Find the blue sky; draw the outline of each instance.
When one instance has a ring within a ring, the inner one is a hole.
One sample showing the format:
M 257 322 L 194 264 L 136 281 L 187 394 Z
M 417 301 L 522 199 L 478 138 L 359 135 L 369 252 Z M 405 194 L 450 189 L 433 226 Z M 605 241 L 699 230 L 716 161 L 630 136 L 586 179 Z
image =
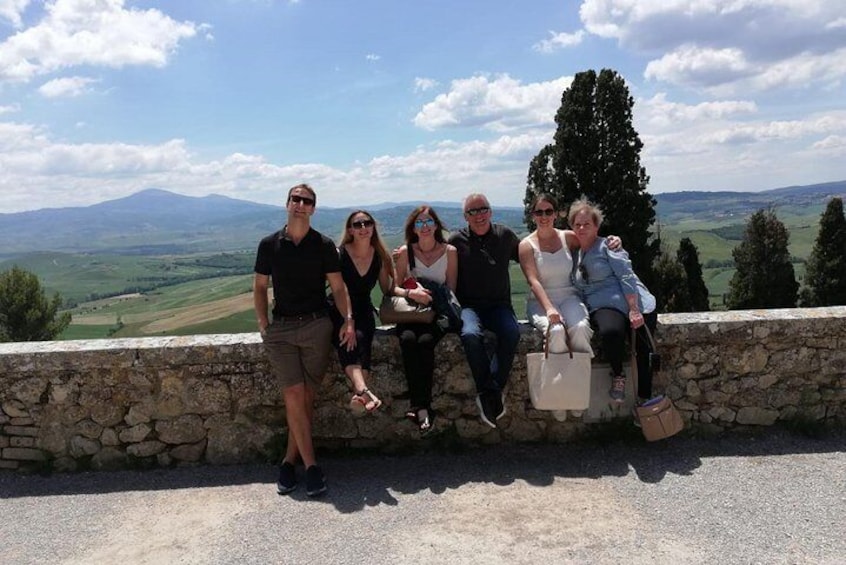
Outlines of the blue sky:
M 521 205 L 529 160 L 552 138 L 561 94 L 579 70 L 613 68 L 625 78 L 635 100 L 634 123 L 645 145 L 642 155 L 653 193 L 687 190 L 757 190 L 846 179 L 846 2 L 827 0 L 599 0 L 569 1 L 209 0 L 0 0 L 0 214 L 47 207 L 88 205 L 154 187 L 197 196 L 213 193 L 281 205 L 287 188 L 305 180 L 317 189 L 322 206 L 342 206 L 422 199 L 458 201 L 470 191 L 484 191 L 495 205 Z

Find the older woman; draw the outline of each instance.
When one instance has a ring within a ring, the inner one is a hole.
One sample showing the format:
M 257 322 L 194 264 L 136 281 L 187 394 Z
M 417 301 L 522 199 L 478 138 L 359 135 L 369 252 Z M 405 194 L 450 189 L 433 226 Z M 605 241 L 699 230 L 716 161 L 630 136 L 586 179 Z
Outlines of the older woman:
M 624 403 L 626 379 L 622 369 L 626 335 L 631 333 L 629 327 L 638 329 L 636 342 L 638 380 L 638 395 L 642 400 L 652 396 L 652 377 L 649 362 L 650 345 L 643 329 L 644 324 L 654 331 L 657 321 L 655 309 L 655 300 L 633 271 L 628 255 L 624 250 L 613 251 L 609 249 L 605 239 L 598 236 L 603 217 L 601 209 L 582 198 L 571 205 L 568 216 L 570 226 L 574 229 L 580 245 L 577 271 L 574 275 L 574 283 L 580 291 L 602 340 L 603 351 L 612 369 L 612 384 L 608 394 L 614 403 Z
M 422 304 L 432 303 L 432 293 L 419 282 L 423 280 L 445 285 L 454 291 L 457 283 L 458 261 L 455 247 L 446 243 L 445 236 L 446 228 L 434 210 L 426 204 L 412 211 L 405 222 L 405 244 L 399 250 L 396 265 L 397 283 L 393 290 L 395 295 L 404 296 Z M 410 410 L 406 415 L 418 428 L 422 436 L 433 431 L 435 415 L 431 407 L 434 366 L 434 348 L 445 332 L 436 322 L 429 323 L 398 324 L 397 328 L 405 373 L 410 395 Z
M 357 210 L 348 215 L 339 246 L 341 273 L 349 292 L 356 334 L 355 347 L 340 344 L 335 331 L 333 340 L 340 362 L 353 387 L 353 394 L 350 404 L 355 412 L 373 412 L 381 406 L 382 402 L 367 386 L 371 365 L 371 351 L 375 328 L 374 310 L 370 296 L 372 290 L 378 282 L 384 293 L 390 293 L 393 285 L 393 262 L 378 232 L 376 221 L 368 211 Z M 338 328 L 344 321 L 333 307 L 333 320 Z
M 549 331 L 549 352 L 560 353 L 567 350 L 563 323 L 566 325 L 573 351 L 593 353 L 590 342 L 593 332 L 590 325 L 588 312 L 571 280 L 573 261 L 571 250 L 578 250 L 578 240 L 572 231 L 554 228 L 554 223 L 559 214 L 557 204 L 551 195 L 541 194 L 532 201 L 531 210 L 537 229 L 522 240 L 519 245 L 519 258 L 521 267 L 532 292 L 527 301 L 527 316 L 532 325 L 545 334 Z

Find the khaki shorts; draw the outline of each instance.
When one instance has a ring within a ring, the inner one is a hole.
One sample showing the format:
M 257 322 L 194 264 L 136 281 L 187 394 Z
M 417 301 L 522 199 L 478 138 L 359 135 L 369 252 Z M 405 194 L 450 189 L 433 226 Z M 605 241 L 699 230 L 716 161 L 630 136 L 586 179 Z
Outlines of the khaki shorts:
M 279 380 L 283 388 L 305 383 L 315 387 L 319 386 L 328 367 L 331 353 L 331 335 L 333 325 L 328 315 L 317 319 L 304 321 L 291 321 L 277 320 L 268 325 L 262 337 L 274 376 Z

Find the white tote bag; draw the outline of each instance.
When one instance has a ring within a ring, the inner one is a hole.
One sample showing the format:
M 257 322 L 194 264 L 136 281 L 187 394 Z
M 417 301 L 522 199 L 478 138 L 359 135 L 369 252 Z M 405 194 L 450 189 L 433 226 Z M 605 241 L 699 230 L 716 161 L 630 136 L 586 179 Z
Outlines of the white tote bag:
M 533 407 L 538 410 L 586 410 L 590 403 L 591 377 L 591 353 L 573 352 L 567 331 L 565 326 L 568 353 L 549 353 L 549 327 L 544 344 L 544 352 L 526 354 L 527 372 L 530 397 Z

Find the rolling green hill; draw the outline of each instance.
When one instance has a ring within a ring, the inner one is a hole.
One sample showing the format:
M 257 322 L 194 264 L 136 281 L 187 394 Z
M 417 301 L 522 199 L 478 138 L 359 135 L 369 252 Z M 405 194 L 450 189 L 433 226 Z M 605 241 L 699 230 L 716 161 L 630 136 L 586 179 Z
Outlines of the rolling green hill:
M 66 339 L 254 331 L 255 323 L 249 296 L 255 249 L 258 239 L 276 229 L 284 217 L 284 209 L 220 197 L 190 198 L 152 189 L 123 199 L 81 209 L 48 210 L 0 216 L 1 255 L 0 272 L 17 265 L 38 275 L 48 293 L 60 292 L 75 320 L 62 337 Z M 800 260 L 808 257 L 815 240 L 820 216 L 828 199 L 835 194 L 846 196 L 846 181 L 806 187 L 793 187 L 758 193 L 677 193 L 656 195 L 658 226 L 664 247 L 674 253 L 681 237 L 689 237 L 697 245 L 713 307 L 720 308 L 733 272 L 732 251 L 742 239 L 747 215 L 763 207 L 773 206 L 790 233 L 790 253 Z M 391 203 L 371 207 L 390 248 L 401 244 L 404 221 L 416 203 Z M 337 238 L 350 209 L 319 208 L 313 224 L 326 235 Z M 524 316 L 527 285 L 518 265 L 511 265 L 513 300 L 517 315 Z M 459 203 L 433 203 L 446 225 L 455 229 L 464 225 Z M 496 208 L 495 219 L 525 234 L 521 208 Z M 50 237 L 31 237 L 47 224 L 39 222 L 56 222 L 61 228 Z M 796 272 L 801 281 L 805 265 L 796 263 Z

